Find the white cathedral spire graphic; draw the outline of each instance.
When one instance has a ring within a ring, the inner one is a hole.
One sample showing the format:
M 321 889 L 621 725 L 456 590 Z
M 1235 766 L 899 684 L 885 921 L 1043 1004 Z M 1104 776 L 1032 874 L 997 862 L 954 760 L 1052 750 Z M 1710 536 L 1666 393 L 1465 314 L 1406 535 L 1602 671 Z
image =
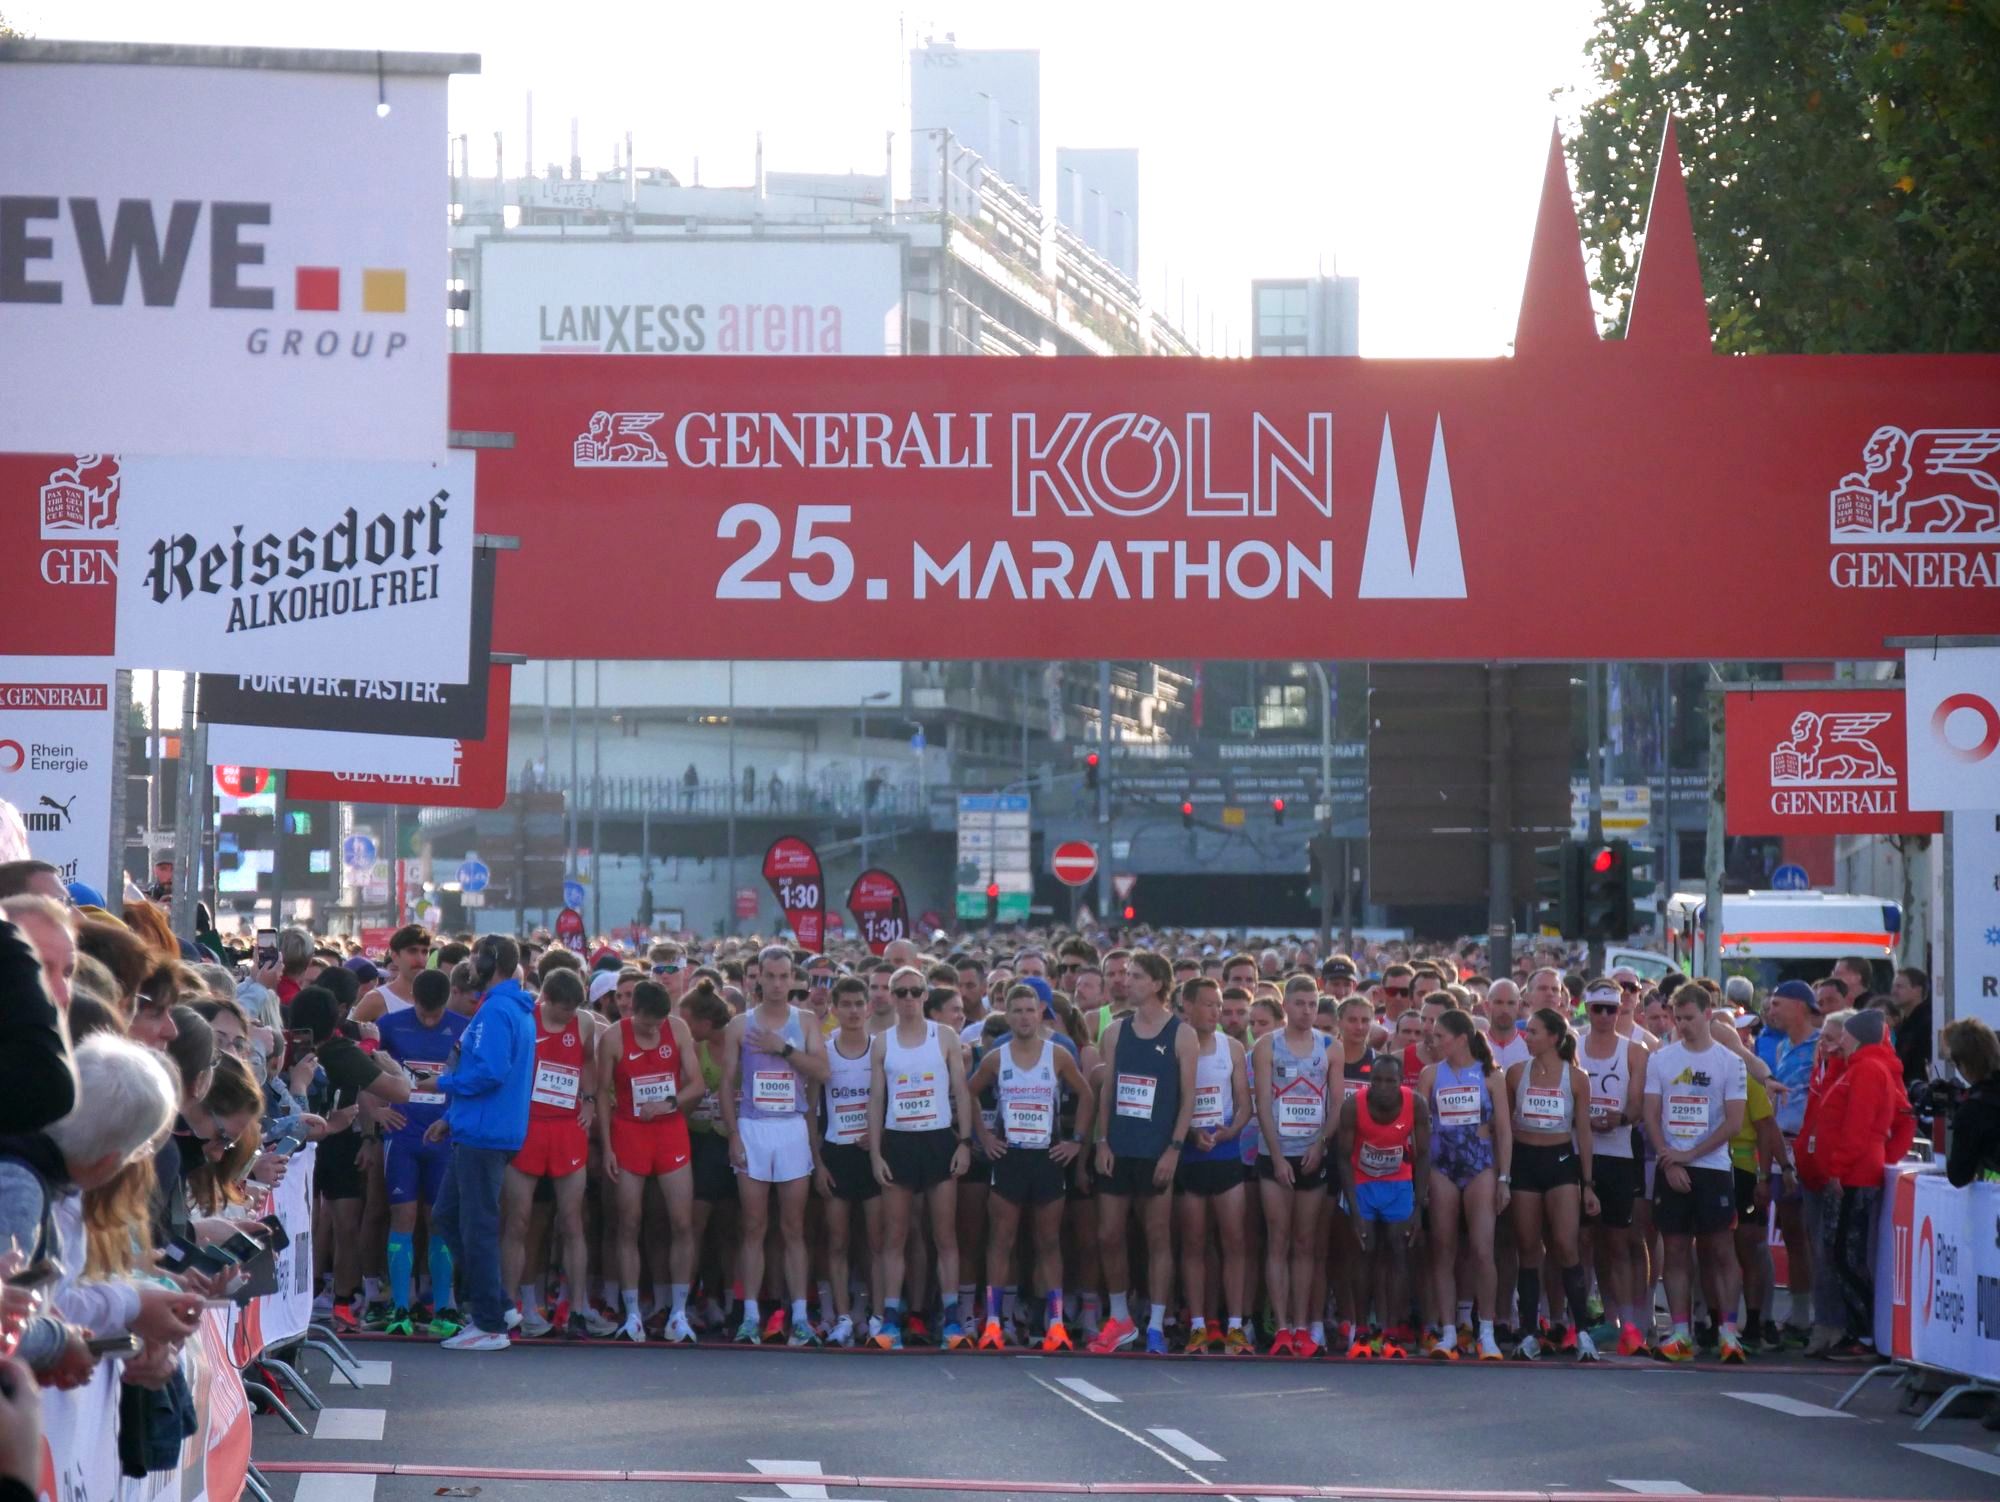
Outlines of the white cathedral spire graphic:
M 1365 599 L 1464 599 L 1466 592 L 1458 529 L 1440 417 L 1436 422 L 1414 559 L 1407 534 L 1390 423 L 1386 415 L 1363 560 L 1359 596 Z

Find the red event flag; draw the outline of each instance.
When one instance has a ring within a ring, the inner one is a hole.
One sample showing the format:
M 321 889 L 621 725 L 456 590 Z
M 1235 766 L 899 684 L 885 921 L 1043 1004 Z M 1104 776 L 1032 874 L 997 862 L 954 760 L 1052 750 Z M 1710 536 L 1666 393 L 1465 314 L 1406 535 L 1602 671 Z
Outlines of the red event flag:
M 1941 829 L 1941 815 L 1909 810 L 1906 760 L 1905 693 L 1901 687 L 1796 689 L 1774 685 L 1764 692 L 1747 684 L 1728 693 L 1726 709 L 1726 831 L 1730 834 L 1937 834 Z
M 855 917 L 858 929 L 873 955 L 881 955 L 889 943 L 909 936 L 909 920 L 905 896 L 899 880 L 892 874 L 879 868 L 871 868 L 860 873 L 851 887 L 846 904 Z
M 763 875 L 781 905 L 800 947 L 817 954 L 824 951 L 826 920 L 824 879 L 819 857 L 808 841 L 796 836 L 785 836 L 774 841 L 767 851 L 762 868 Z

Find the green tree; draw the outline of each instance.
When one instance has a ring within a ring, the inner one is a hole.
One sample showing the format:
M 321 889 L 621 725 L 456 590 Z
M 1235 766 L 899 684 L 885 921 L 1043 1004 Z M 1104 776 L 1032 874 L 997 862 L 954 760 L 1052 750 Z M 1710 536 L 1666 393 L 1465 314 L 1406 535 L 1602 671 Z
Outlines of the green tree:
M 1736 352 L 1988 352 L 2000 350 L 2000 0 L 1604 0 L 1586 52 L 1595 73 L 1569 151 L 1581 202 L 1579 217 L 1598 292 L 1615 305 L 1622 330 L 1664 119 L 1675 116 L 1717 349 Z

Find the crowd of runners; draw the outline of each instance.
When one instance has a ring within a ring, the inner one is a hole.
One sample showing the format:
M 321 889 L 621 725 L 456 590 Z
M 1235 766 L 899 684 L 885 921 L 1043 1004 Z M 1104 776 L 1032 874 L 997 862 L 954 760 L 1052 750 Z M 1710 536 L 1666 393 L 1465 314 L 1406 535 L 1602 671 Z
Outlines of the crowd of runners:
M 398 929 L 378 956 L 295 929 L 231 967 L 127 950 L 152 929 L 31 894 L 5 905 L 24 937 L 69 971 L 65 1008 L 158 1049 L 193 1015 L 215 1040 L 215 1060 L 259 1087 L 252 1112 L 182 1099 L 178 1123 L 205 1122 L 264 1180 L 312 1140 L 320 1312 L 337 1326 L 491 1351 L 523 1339 L 695 1342 L 1440 1360 L 1746 1357 L 1791 1348 L 1837 1360 L 1873 1360 L 1872 1228 L 1886 1165 L 1905 1156 L 1918 1130 L 1904 1082 L 1929 1073 L 1927 978 L 1844 960 L 1815 984 L 1584 974 L 1547 952 L 1489 979 L 1474 952 L 1396 945 L 1321 956 L 1309 941 L 1244 952 L 1195 933 L 982 934 L 823 955 L 758 940 L 666 941 L 581 955 L 547 941 Z M 1991 1034 L 1959 1023 L 1959 1045 L 1991 1049 Z

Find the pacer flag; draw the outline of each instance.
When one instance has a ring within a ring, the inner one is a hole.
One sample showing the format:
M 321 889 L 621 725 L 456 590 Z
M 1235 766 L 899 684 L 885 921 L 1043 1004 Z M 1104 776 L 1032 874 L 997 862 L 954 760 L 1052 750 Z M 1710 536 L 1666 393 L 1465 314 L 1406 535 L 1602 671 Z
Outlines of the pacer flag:
M 426 459 L 447 441 L 447 181 L 438 169 L 449 72 L 477 72 L 478 58 L 372 52 L 314 54 L 312 72 L 273 66 L 283 55 L 235 48 L 122 47 L 13 39 L 0 47 L 0 368 L 11 373 L 0 409 L 0 451 Z
M 0 795 L 21 812 L 32 857 L 55 865 L 63 882 L 81 881 L 102 891 L 107 889 L 114 738 L 118 719 L 114 703 L 115 668 L 109 659 L 73 657 L 42 658 L 0 657 Z
M 246 675 L 361 675 L 384 679 L 464 682 L 473 612 L 474 462 L 471 453 L 454 452 L 430 463 L 165 459 L 124 459 L 118 598 L 118 660 L 124 666 Z
M 814 953 L 824 953 L 826 914 L 823 870 L 815 849 L 805 840 L 796 836 L 785 836 L 774 841 L 767 851 L 762 868 L 764 878 L 780 904 L 801 948 Z
M 1907 731 L 1911 800 L 1917 808 L 1954 811 L 2000 809 L 2000 647 L 1910 649 L 1904 655 L 1909 717 Z
M 1846 834 L 1937 833 L 1942 825 L 1934 813 L 1911 813 L 1904 759 L 1904 693 L 1899 687 L 1758 692 L 1749 686 L 1728 694 L 1726 730 L 1726 827 L 1729 834 L 1839 833 Z

